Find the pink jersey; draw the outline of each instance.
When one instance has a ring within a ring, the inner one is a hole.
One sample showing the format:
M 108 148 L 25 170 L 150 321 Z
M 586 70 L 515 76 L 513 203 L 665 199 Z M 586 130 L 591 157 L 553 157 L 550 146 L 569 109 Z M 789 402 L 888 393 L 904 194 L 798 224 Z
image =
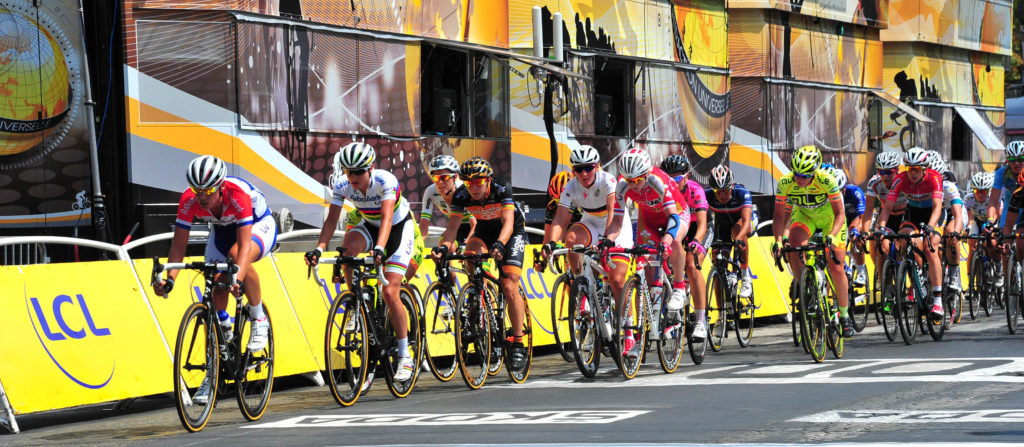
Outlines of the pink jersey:
M 264 195 L 251 184 L 239 178 L 227 176 L 221 188 L 223 207 L 220 217 L 216 217 L 209 211 L 201 207 L 195 194 L 190 188 L 181 195 L 176 223 L 177 227 L 189 230 L 195 221 L 212 224 L 218 226 L 226 226 L 236 224 L 242 226 L 252 224 L 270 213 Z
M 645 185 L 639 192 L 634 192 L 629 189 L 627 181 L 620 176 L 616 190 L 616 206 L 614 212 L 618 214 L 624 214 L 627 199 L 632 200 L 638 207 L 641 214 L 659 220 L 666 218 L 664 209 L 670 206 L 674 206 L 682 222 L 689 222 L 689 214 L 685 199 L 669 176 L 658 167 L 653 167 Z M 705 199 L 704 204 L 705 210 L 707 205 Z
M 697 221 L 696 213 L 701 210 L 708 211 L 708 203 L 706 199 L 705 191 L 698 183 L 691 179 L 686 182 L 683 190 L 680 191 L 689 210 L 689 222 L 693 223 Z

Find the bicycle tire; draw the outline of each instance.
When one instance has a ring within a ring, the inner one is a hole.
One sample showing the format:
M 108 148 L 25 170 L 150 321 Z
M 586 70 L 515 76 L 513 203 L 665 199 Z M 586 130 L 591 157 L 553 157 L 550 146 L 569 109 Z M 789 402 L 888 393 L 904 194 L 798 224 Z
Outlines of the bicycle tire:
M 617 363 L 621 372 L 626 379 L 631 379 L 635 377 L 640 367 L 642 360 L 644 349 L 643 345 L 646 341 L 647 313 L 646 306 L 649 301 L 648 297 L 643 296 L 637 277 L 632 277 L 625 285 L 621 293 L 622 297 L 614 319 L 614 335 L 616 342 L 614 350 L 619 359 Z M 628 356 L 624 349 L 625 341 L 629 337 L 633 338 L 634 342 L 641 345 L 640 354 L 635 357 Z
M 568 272 L 557 277 L 552 287 L 551 310 L 551 329 L 555 345 L 563 359 L 567 362 L 573 362 L 573 342 L 570 342 L 573 322 L 571 320 L 572 310 L 570 306 L 570 291 L 571 283 Z
M 853 279 L 856 275 L 856 272 L 848 278 L 849 319 L 850 317 L 855 332 L 860 333 L 866 328 L 870 309 L 871 284 L 869 279 L 865 277 L 865 284 L 859 287 L 854 285 Z M 846 257 L 846 265 L 855 265 L 855 261 L 851 252 L 847 250 Z M 861 296 L 860 301 L 855 298 Z
M 734 323 L 738 342 L 741 347 L 747 347 L 750 345 L 754 328 L 756 307 L 755 302 L 756 292 L 752 291 L 751 297 L 748 299 L 740 297 L 738 293 L 735 296 L 735 306 L 734 304 L 735 314 Z
M 466 385 L 471 389 L 478 389 L 483 386 L 488 376 L 491 353 L 490 303 L 485 292 L 477 289 L 476 285 L 468 285 L 462 289 L 457 301 L 456 314 L 456 347 L 459 369 Z
M 673 321 L 678 319 L 678 317 L 673 319 L 663 305 L 659 322 L 659 328 L 653 329 L 658 331 L 656 344 L 658 351 L 659 362 L 662 368 L 665 373 L 671 373 L 675 372 L 679 365 L 682 356 L 685 332 L 685 325 L 680 321 Z
M 519 290 L 524 309 L 524 315 L 522 333 L 522 343 L 526 351 L 526 362 L 524 366 L 517 370 L 512 368 L 512 357 L 509 352 L 505 356 L 505 369 L 510 379 L 515 383 L 520 384 L 524 382 L 528 379 L 532 367 L 533 347 L 533 316 L 529 308 L 529 304 L 521 285 Z M 506 332 L 511 337 L 513 326 L 510 319 L 506 314 L 504 321 Z
M 799 315 L 799 294 L 800 294 L 798 277 L 794 277 L 790 285 L 790 320 L 792 332 L 792 336 L 794 347 L 804 346 L 805 351 L 807 349 L 802 337 L 802 320 Z
M 801 283 L 800 310 L 802 324 L 802 338 L 809 353 L 816 363 L 821 363 L 825 360 L 826 346 L 826 321 L 824 315 L 824 311 L 821 306 L 816 274 L 813 268 L 806 266 L 801 270 Z
M 911 274 L 909 270 L 913 261 L 907 260 L 901 262 L 897 270 L 895 293 L 896 301 L 896 317 L 899 323 L 900 333 L 902 338 L 907 345 L 913 344 L 915 340 L 920 319 L 919 314 L 919 309 L 917 300 L 925 299 L 918 296 L 917 291 L 913 290 L 914 286 L 910 276 Z M 914 300 L 909 300 L 910 294 L 914 294 Z
M 898 264 L 894 261 L 887 259 L 883 265 L 882 275 L 882 300 L 876 307 L 881 318 L 884 334 L 889 342 L 894 342 L 900 330 L 897 309 L 897 303 L 895 278 L 895 274 Z
M 455 341 L 455 316 L 456 298 L 450 289 L 441 282 L 434 282 L 427 288 L 424 321 L 424 352 L 433 376 L 441 382 L 448 382 L 453 378 L 458 368 Z
M 332 396 L 339 405 L 346 407 L 353 405 L 359 398 L 369 370 L 377 364 L 370 357 L 368 331 L 366 325 L 368 318 L 365 307 L 359 302 L 351 291 L 345 291 L 336 298 L 329 311 L 325 333 L 324 350 L 327 381 Z
M 397 370 L 401 356 L 398 351 L 397 336 L 394 332 L 391 325 L 392 313 L 387 306 L 383 306 L 383 325 L 380 329 L 385 333 L 385 355 L 379 360 L 384 364 L 385 380 L 389 390 L 394 397 L 399 398 L 407 397 L 413 389 L 418 378 L 422 361 L 422 342 L 420 338 L 419 314 L 416 308 L 415 297 L 406 288 L 400 288 L 399 293 L 399 299 L 403 308 L 404 317 L 407 322 L 407 331 L 409 355 L 412 359 L 414 367 L 413 372 L 410 378 L 400 382 L 394 380 L 394 375 Z
M 178 416 L 185 429 L 190 432 L 197 432 L 203 429 L 208 422 L 215 404 L 220 380 L 219 374 L 220 370 L 219 360 L 220 356 L 219 345 L 210 309 L 204 303 L 192 303 L 186 310 L 179 326 L 175 347 L 173 373 L 174 392 Z M 210 381 L 210 387 L 207 402 L 199 405 L 194 398 L 204 379 Z
M 273 326 L 270 313 L 265 304 L 262 302 L 263 311 L 269 324 L 267 346 L 250 356 L 248 352 L 243 351 L 240 361 L 245 361 L 245 365 L 239 368 L 239 375 L 235 378 L 236 386 L 236 396 L 240 410 L 245 418 L 250 421 L 259 420 L 266 411 L 272 391 L 274 379 L 274 337 Z M 242 328 L 242 340 L 247 340 L 252 321 L 247 312 L 241 312 Z
M 573 288 L 569 290 L 570 329 L 569 334 L 574 361 L 583 376 L 589 378 L 595 377 L 600 363 L 602 338 L 597 325 L 596 315 L 601 309 L 597 304 L 585 291 L 581 293 L 581 284 L 575 284 Z
M 698 340 L 694 339 L 693 334 L 696 324 L 696 313 L 691 304 L 687 302 L 683 310 L 685 311 L 687 326 L 686 331 L 687 345 L 691 360 L 696 365 L 701 365 L 705 361 L 708 348 L 710 343 L 709 336 L 705 336 L 702 340 Z M 704 322 L 706 328 L 709 323 L 707 314 L 705 312 Z
M 984 262 L 980 259 L 980 255 L 976 252 L 972 257 L 969 267 L 968 290 L 968 297 L 967 302 L 969 313 L 971 320 L 976 320 L 981 309 L 981 300 L 982 288 L 985 283 L 984 281 L 985 269 Z M 977 244 L 975 250 L 983 250 L 982 244 Z
M 994 312 L 994 306 L 993 302 L 1000 293 L 1000 288 L 994 285 L 998 277 L 1003 277 L 1005 282 L 1005 279 L 1001 261 L 992 263 L 991 270 L 988 271 L 986 277 L 987 281 L 982 284 L 986 286 L 981 297 L 981 305 L 984 311 L 986 317 L 990 317 Z
M 506 354 L 506 350 L 507 326 L 504 322 L 505 316 L 498 313 L 498 298 L 501 291 L 500 285 L 496 280 L 485 277 L 484 286 L 490 306 L 490 319 L 489 323 L 492 337 L 491 344 L 492 353 L 491 353 L 488 371 L 488 376 L 494 376 L 498 374 L 503 366 Z
M 1006 302 L 1005 313 L 1009 335 L 1016 334 L 1018 329 L 1019 309 L 1019 298 L 1022 286 L 1021 281 L 1021 263 L 1013 259 L 1009 277 L 1007 277 L 1005 299 Z
M 830 310 L 826 313 L 827 327 L 827 335 L 826 344 L 836 359 L 840 359 L 844 356 L 845 338 L 842 334 L 842 328 L 838 320 L 838 308 L 833 301 L 825 297 L 819 298 L 819 304 L 822 308 Z
M 722 349 L 727 332 L 728 308 L 728 304 L 731 300 L 728 290 L 726 277 L 722 274 L 716 269 L 709 273 L 708 279 L 706 285 L 707 308 L 708 322 L 713 309 L 715 312 L 716 318 L 714 323 L 707 326 L 707 332 L 710 339 L 709 345 L 713 352 L 718 352 Z M 712 302 L 716 304 L 715 308 L 710 307 Z

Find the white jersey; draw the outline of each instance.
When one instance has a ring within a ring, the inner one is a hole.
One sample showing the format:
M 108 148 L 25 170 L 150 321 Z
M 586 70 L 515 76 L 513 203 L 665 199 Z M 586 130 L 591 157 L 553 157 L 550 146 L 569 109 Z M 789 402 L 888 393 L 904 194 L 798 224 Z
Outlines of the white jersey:
M 964 199 L 964 208 L 968 211 L 974 214 L 974 219 L 981 221 L 987 220 L 988 200 L 982 201 L 977 200 L 974 194 L 968 194 Z
M 614 196 L 617 183 L 616 177 L 605 171 L 597 171 L 593 184 L 589 187 L 583 187 L 577 178 L 570 179 L 564 187 L 559 199 L 559 206 L 568 208 L 571 210 L 575 208 L 581 210 L 584 219 L 592 220 L 597 219 L 604 221 L 613 209 L 608 209 L 607 202 L 609 196 Z
M 430 184 L 424 192 L 422 203 L 422 209 L 420 215 L 420 219 L 432 219 L 435 210 L 439 211 L 445 216 L 451 215 L 451 207 L 441 192 L 437 188 L 435 184 Z M 454 185 L 453 192 L 460 187 L 463 183 L 460 179 L 456 179 Z M 464 216 L 464 221 L 468 221 L 468 216 Z
M 876 174 L 869 179 L 865 192 L 866 197 L 876 197 L 875 207 L 881 208 L 884 204 L 889 193 L 890 187 L 886 185 L 884 181 Z M 902 193 L 898 198 L 894 207 L 892 208 L 895 210 L 903 210 L 907 205 L 907 197 Z
M 959 189 L 955 183 L 944 179 L 943 184 L 943 209 L 949 209 L 954 204 L 958 204 L 963 205 L 963 201 L 961 197 Z
M 391 225 L 399 224 L 410 215 L 410 208 L 407 201 L 402 197 L 397 179 L 392 173 L 379 169 L 373 169 L 370 173 L 370 184 L 364 193 L 353 187 L 346 176 L 342 178 L 335 187 L 333 191 L 332 205 L 343 207 L 345 199 L 349 199 L 367 222 L 376 226 L 381 224 L 381 210 L 383 201 L 390 199 L 395 199 L 394 210 Z

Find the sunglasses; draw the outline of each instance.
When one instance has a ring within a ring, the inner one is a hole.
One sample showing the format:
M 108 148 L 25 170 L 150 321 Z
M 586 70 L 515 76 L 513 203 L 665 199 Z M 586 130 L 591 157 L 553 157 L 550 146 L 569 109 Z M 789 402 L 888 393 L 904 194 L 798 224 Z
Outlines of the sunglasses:
M 347 175 L 354 175 L 356 176 L 361 175 L 367 172 L 367 169 L 350 169 L 352 170 L 347 170 L 345 171 Z
M 714 193 L 725 192 L 729 192 L 733 189 L 732 188 L 731 186 L 728 187 L 719 189 L 717 188 L 712 188 L 712 190 Z
M 594 170 L 596 166 L 593 164 L 584 164 L 586 165 L 581 165 L 573 166 L 573 168 L 572 168 L 575 173 L 590 172 Z
M 211 195 L 217 191 L 220 187 L 213 187 L 202 189 L 197 188 L 194 186 L 190 186 L 191 191 L 196 195 Z
M 1024 157 L 1010 157 L 1012 158 L 1008 158 L 1007 161 L 1012 163 L 1015 162 L 1024 162 Z
M 435 183 L 454 179 L 456 176 L 456 174 L 442 174 L 440 175 L 432 175 L 430 176 Z
M 907 168 L 908 172 L 922 172 L 926 169 L 925 168 L 924 166 L 910 166 Z
M 682 175 L 672 176 L 671 178 L 677 183 L 683 182 L 686 177 L 685 173 L 684 175 Z
M 477 178 L 479 179 L 474 179 L 465 181 L 465 183 L 469 186 L 481 186 L 485 185 L 488 181 L 490 179 L 486 178 Z
M 645 181 L 646 181 L 646 176 L 639 176 L 641 177 L 631 178 L 625 178 L 626 182 L 632 184 L 639 184 Z
M 885 169 L 883 170 L 879 170 L 877 171 L 878 175 L 883 176 L 893 175 L 894 174 L 896 170 L 894 169 Z
M 804 174 L 799 173 L 795 173 L 793 174 L 795 178 L 806 179 L 812 178 L 815 174 L 814 173 Z

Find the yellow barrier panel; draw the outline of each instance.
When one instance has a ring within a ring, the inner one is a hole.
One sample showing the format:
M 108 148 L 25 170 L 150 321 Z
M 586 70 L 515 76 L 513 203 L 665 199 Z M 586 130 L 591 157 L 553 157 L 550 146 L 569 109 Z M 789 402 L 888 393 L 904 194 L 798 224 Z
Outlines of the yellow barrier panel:
M 17 414 L 79 406 L 171 391 L 171 358 L 127 262 L 107 261 L 0 268 L 0 326 L 4 331 L 4 341 L 0 346 L 0 375 L 11 404 Z
M 311 278 L 307 280 L 306 275 L 307 270 L 302 253 L 276 253 L 272 255 L 277 269 L 284 283 L 284 287 L 292 307 L 297 315 L 299 324 L 305 336 L 305 342 L 313 354 L 318 370 L 324 370 L 324 341 L 327 315 L 334 296 L 338 296 L 334 284 L 328 284 L 328 291 L 322 288 Z M 321 275 L 329 280 L 332 266 L 326 265 L 318 267 Z

